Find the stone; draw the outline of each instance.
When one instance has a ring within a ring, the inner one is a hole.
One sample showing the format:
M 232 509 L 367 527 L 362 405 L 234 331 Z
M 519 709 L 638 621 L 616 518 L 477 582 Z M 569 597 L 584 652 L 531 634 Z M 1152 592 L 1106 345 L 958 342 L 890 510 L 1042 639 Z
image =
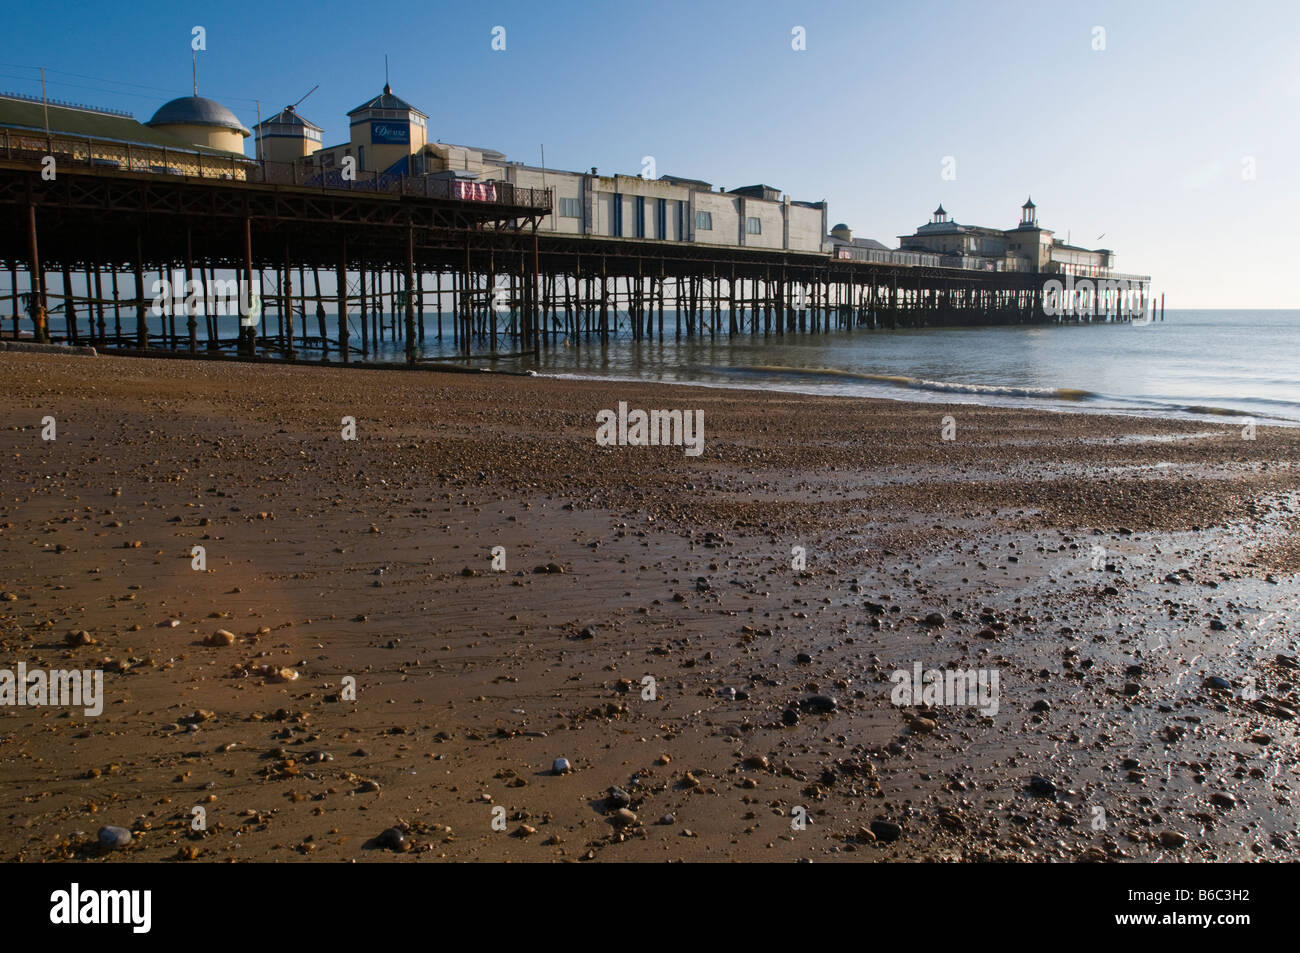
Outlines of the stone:
M 1028 788 L 1030 792 L 1036 796 L 1043 797 L 1054 797 L 1057 792 L 1057 788 L 1055 784 L 1048 779 L 1041 776 L 1032 776 L 1029 782 Z
M 1159 839 L 1162 846 L 1171 849 L 1175 849 L 1180 848 L 1187 843 L 1187 838 L 1179 832 L 1171 830 L 1164 830 L 1159 835 Z
M 928 614 L 924 620 L 924 624 L 929 627 L 939 627 L 944 626 L 947 620 L 943 613 L 935 611 Z
M 404 831 L 397 827 L 391 827 L 382 832 L 377 839 L 378 846 L 397 852 L 404 852 L 410 849 L 411 845 Z
M 818 714 L 826 714 L 836 711 L 838 707 L 838 701 L 832 696 L 821 694 L 812 694 L 801 700 L 800 705 L 804 710 Z
M 1209 676 L 1203 680 L 1203 687 L 1212 691 L 1232 692 L 1232 685 L 1229 680 L 1220 676 Z
M 132 833 L 124 827 L 107 825 L 100 828 L 97 835 L 98 842 L 100 846 L 110 850 L 121 848 L 130 844 L 132 840 Z
M 219 629 L 204 639 L 204 644 L 210 646 L 228 646 L 234 644 L 236 637 L 232 632 L 223 629 Z
M 887 842 L 892 842 L 898 840 L 901 836 L 901 828 L 898 824 L 882 819 L 876 819 L 871 822 L 870 829 L 876 840 Z
M 552 767 L 552 773 L 556 775 L 562 775 L 572 772 L 572 766 L 568 759 L 563 757 L 559 757 L 554 760 Z
M 636 814 L 627 808 L 620 808 L 610 816 L 610 822 L 617 828 L 624 828 L 635 826 L 638 822 L 638 818 Z
M 631 802 L 631 795 L 626 791 L 618 787 L 610 787 L 606 799 L 606 806 L 607 810 L 613 810 L 627 808 Z

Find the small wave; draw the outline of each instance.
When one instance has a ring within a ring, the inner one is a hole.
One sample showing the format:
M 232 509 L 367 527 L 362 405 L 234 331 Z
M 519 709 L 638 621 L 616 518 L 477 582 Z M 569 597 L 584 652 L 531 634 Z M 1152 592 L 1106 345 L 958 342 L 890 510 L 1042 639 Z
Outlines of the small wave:
M 937 381 L 907 376 L 864 373 L 828 368 L 800 368 L 777 365 L 757 365 L 744 370 L 753 372 L 797 376 L 819 376 L 884 383 L 896 386 L 929 391 L 987 396 L 1001 396 L 1079 401 L 1090 399 L 1099 396 L 1090 391 L 1074 388 L 1037 388 L 1006 385 L 988 385 L 968 383 Z M 718 367 L 721 372 L 736 372 L 736 368 Z

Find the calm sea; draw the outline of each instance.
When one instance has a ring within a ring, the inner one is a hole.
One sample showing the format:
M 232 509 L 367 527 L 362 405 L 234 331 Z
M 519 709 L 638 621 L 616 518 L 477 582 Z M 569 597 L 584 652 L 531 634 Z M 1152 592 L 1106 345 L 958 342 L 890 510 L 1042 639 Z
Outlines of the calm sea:
M 597 342 L 543 349 L 540 364 L 527 357 L 471 362 L 504 370 L 534 370 L 540 374 L 708 384 L 810 393 L 1020 406 L 1188 417 L 1232 415 L 1300 424 L 1300 311 L 1169 310 L 1164 321 L 1143 325 L 1077 325 L 837 332 L 817 335 L 700 337 L 634 342 L 624 337 L 603 347 Z M 427 314 L 424 357 L 451 355 L 450 316 L 444 315 L 444 345 L 436 343 L 436 316 Z M 385 342 L 375 358 L 402 361 L 402 346 Z M 223 320 L 223 333 L 233 333 L 234 325 Z M 664 325 L 671 330 L 674 316 L 668 312 Z M 353 328 L 352 344 L 359 344 L 358 327 Z M 315 334 L 314 315 L 308 327 Z

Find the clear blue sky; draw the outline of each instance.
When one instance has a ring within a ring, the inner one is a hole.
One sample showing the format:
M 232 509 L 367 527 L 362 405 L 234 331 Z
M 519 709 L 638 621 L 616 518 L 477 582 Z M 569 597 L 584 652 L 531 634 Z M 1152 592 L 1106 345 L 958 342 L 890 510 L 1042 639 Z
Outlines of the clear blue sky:
M 1292 226 L 1300 217 L 1297 165 L 1300 161 L 1300 2 L 1070 2 L 994 0 L 983 2 L 733 2 L 523 3 L 353 2 L 42 2 L 7 5 L 0 49 L 0 89 L 39 94 L 38 66 L 45 66 L 50 97 L 128 109 L 144 121 L 166 99 L 190 93 L 190 28 L 205 26 L 208 50 L 199 54 L 199 92 L 229 105 L 247 125 L 295 100 L 320 83 L 301 112 L 326 130 L 327 145 L 347 139 L 346 112 L 381 90 L 387 52 L 394 91 L 430 115 L 430 138 L 498 149 L 515 159 L 562 168 L 640 174 L 642 156 L 654 155 L 658 172 L 700 178 L 729 188 L 763 181 L 801 200 L 829 199 L 831 220 L 894 246 L 941 202 L 959 223 L 1012 226 L 1028 193 L 1039 206 L 1040 223 L 1079 244 L 1114 248 L 1120 270 L 1151 274 L 1174 307 L 1300 307 Z M 506 51 L 492 51 L 492 28 L 506 27 Z M 806 30 L 806 51 L 791 49 L 794 26 Z M 956 161 L 956 180 L 940 176 L 946 155 Z M 1105 50 L 1094 50 L 1094 27 L 1105 28 Z M 1245 158 L 1254 161 L 1255 179 L 1242 178 Z

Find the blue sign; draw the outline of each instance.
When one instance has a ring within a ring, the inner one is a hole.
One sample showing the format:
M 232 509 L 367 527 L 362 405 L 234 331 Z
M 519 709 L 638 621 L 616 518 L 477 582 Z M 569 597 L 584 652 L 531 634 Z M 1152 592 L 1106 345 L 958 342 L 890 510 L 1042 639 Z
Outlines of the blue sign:
M 371 121 L 371 141 L 375 144 L 385 144 L 410 145 L 410 128 L 408 123 L 381 121 Z

